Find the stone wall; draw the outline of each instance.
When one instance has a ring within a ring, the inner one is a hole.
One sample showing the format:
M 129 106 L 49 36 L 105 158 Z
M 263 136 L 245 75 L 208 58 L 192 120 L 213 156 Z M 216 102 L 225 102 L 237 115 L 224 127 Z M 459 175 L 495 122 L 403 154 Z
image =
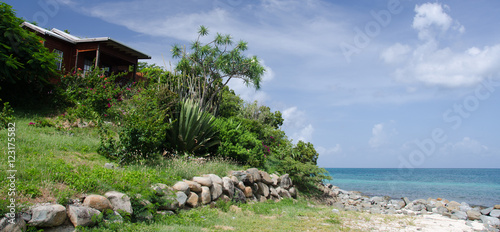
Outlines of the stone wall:
M 283 198 L 297 198 L 297 192 L 288 174 L 280 176 L 266 173 L 255 168 L 251 168 L 243 171 L 231 171 L 228 176 L 220 177 L 214 174 L 209 174 L 195 177 L 191 180 L 182 180 L 171 186 L 160 183 L 155 184 L 150 188 L 158 198 L 162 199 L 164 203 L 160 205 L 157 214 L 173 214 L 180 209 L 189 209 L 209 204 L 213 205 L 219 200 L 240 202 L 244 203 L 251 201 L 279 200 Z M 99 223 L 124 221 L 122 215 L 130 215 L 140 220 L 152 220 L 153 216 L 149 211 L 134 213 L 130 197 L 126 194 L 114 191 L 109 191 L 102 196 L 93 194 L 85 196 L 81 199 L 76 199 L 66 206 L 48 203 L 36 205 L 25 212 L 18 214 L 14 220 L 4 216 L 0 221 L 0 232 L 26 231 L 27 226 L 34 226 L 48 232 L 74 231 L 75 226 L 93 226 Z M 142 205 L 146 206 L 152 203 L 138 195 L 134 196 Z M 104 211 L 108 212 L 106 216 L 100 217 Z M 95 220 L 103 217 L 103 221 Z

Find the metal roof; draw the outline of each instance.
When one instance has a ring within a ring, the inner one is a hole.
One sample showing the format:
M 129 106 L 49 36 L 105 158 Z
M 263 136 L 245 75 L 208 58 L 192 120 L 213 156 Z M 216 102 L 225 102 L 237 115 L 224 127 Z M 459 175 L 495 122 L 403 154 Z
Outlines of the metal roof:
M 53 37 L 73 44 L 93 42 L 103 42 L 108 45 L 118 50 L 135 56 L 139 59 L 151 59 L 151 56 L 148 55 L 130 47 L 109 37 L 85 38 L 83 39 L 69 34 L 63 31 L 56 29 L 56 28 L 49 30 L 42 28 L 27 22 L 23 22 L 21 26 L 23 27 L 26 26 L 39 33 Z

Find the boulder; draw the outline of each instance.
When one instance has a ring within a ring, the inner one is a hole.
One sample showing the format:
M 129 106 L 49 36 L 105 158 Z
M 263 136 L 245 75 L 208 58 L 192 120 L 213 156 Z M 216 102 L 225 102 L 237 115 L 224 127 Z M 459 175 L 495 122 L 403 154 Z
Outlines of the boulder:
M 261 181 L 266 184 L 268 185 L 272 185 L 273 184 L 273 180 L 272 179 L 268 173 L 263 171 L 259 171 L 261 177 Z
M 242 171 L 231 171 L 230 174 L 233 178 L 233 176 L 239 181 L 243 181 L 248 179 L 247 174 L 246 172 Z
M 412 202 L 406 197 L 402 197 L 404 198 L 400 198 L 403 200 L 404 204 L 404 206 L 402 207 L 404 207 L 410 204 Z
M 237 184 L 237 188 L 238 188 L 243 191 L 245 190 L 245 186 L 243 182 L 241 181 Z
M 298 194 L 297 194 L 298 192 L 295 187 L 292 187 L 288 190 L 291 196 L 291 197 L 296 199 Z
M 92 226 L 98 223 L 97 218 L 101 213 L 101 212 L 95 209 L 88 207 L 84 206 L 70 205 L 68 207 L 67 213 L 69 218 L 71 222 L 75 227 L 80 226 Z
M 104 167 L 108 169 L 114 169 L 115 167 L 115 165 L 111 163 L 105 163 Z
M 183 181 L 178 181 L 172 188 L 176 191 L 180 191 L 186 193 L 184 194 L 189 194 L 190 188 L 189 184 Z
M 230 198 L 232 198 L 234 193 L 234 184 L 230 177 L 223 177 L 222 180 L 223 184 L 222 185 L 223 189 L 223 193 L 227 195 Z
M 249 179 L 251 183 L 253 183 L 261 181 L 261 176 L 258 169 L 256 168 L 250 168 L 246 170 L 247 174 L 250 178 Z
M 491 208 L 488 208 L 481 210 L 481 214 L 484 215 L 489 215 L 490 213 L 493 209 L 493 207 L 489 207 Z
M 489 216 L 481 215 L 480 218 L 483 223 L 491 226 L 500 226 L 500 219 L 498 218 Z
M 237 177 L 233 176 L 230 176 L 230 178 L 232 181 L 234 185 L 236 185 L 240 182 Z
M 209 179 L 213 182 L 211 183 L 216 183 L 220 185 L 224 184 L 222 183 L 222 179 L 218 176 L 214 174 L 209 174 L 205 175 L 202 176 L 206 177 L 211 178 Z
M 186 192 L 179 191 L 177 192 L 176 193 L 176 199 L 178 203 L 178 206 L 181 208 L 183 208 L 186 203 L 186 202 L 188 198 L 188 196 L 184 193 Z
M 371 198 L 370 197 L 370 201 L 371 203 L 376 205 L 381 203 L 384 202 L 384 198 L 382 197 L 376 196 Z
M 291 198 L 291 196 L 289 192 L 287 192 L 289 191 L 283 188 L 279 187 L 276 189 L 279 195 L 284 198 Z
M 292 182 L 288 174 L 285 174 L 281 176 L 279 181 L 280 185 L 280 187 L 286 190 L 287 190 L 292 186 Z
M 114 191 L 110 191 L 110 192 L 105 193 L 105 195 L 111 203 L 113 210 L 118 211 L 118 212 L 121 210 L 130 214 L 133 214 L 133 210 L 131 204 L 130 199 L 131 198 L 126 195 L 122 193 Z
M 500 205 L 496 205 L 495 204 L 494 209 L 500 209 Z
M 201 186 L 202 185 L 197 182 L 193 181 L 185 180 L 184 182 L 188 184 L 190 191 L 194 192 L 199 193 L 202 191 Z
M 112 209 L 112 206 L 110 202 L 106 197 L 99 195 L 93 195 L 86 196 L 83 202 L 83 206 L 90 207 L 98 210 L 102 212 L 103 210 L 108 209 Z
M 193 181 L 198 183 L 203 186 L 210 187 L 211 187 L 213 183 L 212 184 L 212 180 L 208 177 L 193 177 Z
M 156 195 L 161 196 L 168 195 L 173 189 L 166 185 L 161 183 L 158 183 L 151 186 L 151 188 L 155 193 Z
M 237 202 L 242 203 L 246 203 L 246 198 L 245 194 L 241 189 L 237 188 L 235 188 L 235 191 L 233 197 L 233 201 L 239 203 Z
M 12 220 L 11 218 L 3 217 L 1 218 L 0 223 L 0 232 L 23 232 L 27 230 L 27 226 L 25 220 L 23 220 L 19 215 L 15 215 L 17 216 Z
M 247 186 L 248 187 L 245 187 L 244 193 L 245 197 L 249 198 L 253 196 L 253 193 L 252 188 Z
M 489 215 L 492 217 L 496 217 L 499 218 L 500 216 L 500 210 L 496 209 L 495 209 L 491 211 Z
M 478 211 L 472 210 L 470 210 L 466 212 L 467 216 L 469 220 L 478 220 L 480 219 L 481 213 Z
M 271 186 L 269 187 L 270 193 L 270 195 L 273 197 L 278 198 L 279 196 L 279 195 L 275 188 Z
M 440 206 L 435 208 L 437 214 L 438 213 L 442 215 L 448 214 L 449 212 L 449 211 L 446 207 Z
M 269 196 L 269 188 L 267 184 L 266 186 L 266 184 L 262 182 L 259 182 L 257 183 L 258 187 L 258 193 L 266 198 Z
M 461 204 L 455 201 L 450 201 L 452 202 L 447 203 L 446 206 L 450 211 L 456 210 L 460 210 L 460 208 Z
M 200 197 L 201 203 L 205 205 L 206 204 L 210 203 L 212 199 L 211 200 L 211 195 L 210 188 L 206 186 L 202 186 L 202 191 Z
M 211 197 L 212 201 L 214 201 L 218 199 L 222 194 L 223 192 L 222 185 L 221 185 L 217 183 L 212 183 L 214 184 L 210 187 Z
M 278 185 L 279 177 L 279 176 L 273 173 L 273 174 L 270 175 L 271 178 L 273 182 L 272 184 L 273 186 L 277 186 Z
M 199 198 L 198 194 L 197 194 L 193 192 L 191 192 L 187 200 L 186 204 L 191 207 L 193 207 L 193 208 L 198 206 Z
M 61 225 L 65 221 L 67 217 L 66 212 L 66 208 L 59 204 L 51 204 L 49 205 L 39 206 L 32 209 L 32 217 L 28 224 L 29 226 L 42 227 L 53 227 Z
M 458 210 L 456 210 L 452 212 L 451 218 L 454 219 L 467 220 L 467 214 L 465 212 Z

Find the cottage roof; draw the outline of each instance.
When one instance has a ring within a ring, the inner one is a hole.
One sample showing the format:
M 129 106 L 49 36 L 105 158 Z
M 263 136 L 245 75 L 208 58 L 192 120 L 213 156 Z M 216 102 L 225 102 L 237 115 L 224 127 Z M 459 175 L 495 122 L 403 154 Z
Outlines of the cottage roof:
M 41 34 L 53 37 L 73 44 L 95 42 L 101 42 L 113 48 L 125 53 L 135 56 L 139 59 L 150 59 L 152 58 L 148 55 L 130 47 L 109 37 L 84 38 L 83 39 L 69 34 L 63 31 L 54 28 L 50 30 L 45 29 L 37 26 L 28 22 L 23 22 L 21 26 L 23 27 L 27 27 Z

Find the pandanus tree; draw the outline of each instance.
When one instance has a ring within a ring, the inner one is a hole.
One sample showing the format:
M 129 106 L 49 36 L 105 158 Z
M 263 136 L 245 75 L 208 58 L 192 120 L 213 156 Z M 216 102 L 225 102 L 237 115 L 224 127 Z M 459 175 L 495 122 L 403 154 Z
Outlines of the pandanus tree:
M 204 45 L 199 39 L 208 35 L 208 30 L 205 26 L 200 26 L 197 39 L 191 44 L 189 53 L 185 47 L 177 45 L 172 46 L 172 57 L 180 59 L 175 70 L 180 71 L 184 80 L 183 84 L 179 85 L 180 91 L 176 91 L 181 98 L 186 97 L 196 100 L 202 109 L 207 110 L 215 115 L 217 114 L 219 99 L 223 89 L 231 79 L 242 79 L 247 85 L 251 85 L 258 89 L 260 88 L 260 83 L 265 70 L 256 56 L 248 57 L 242 53 L 248 49 L 247 42 L 240 41 L 235 45 L 230 35 L 223 35 L 218 32 L 213 40 Z

